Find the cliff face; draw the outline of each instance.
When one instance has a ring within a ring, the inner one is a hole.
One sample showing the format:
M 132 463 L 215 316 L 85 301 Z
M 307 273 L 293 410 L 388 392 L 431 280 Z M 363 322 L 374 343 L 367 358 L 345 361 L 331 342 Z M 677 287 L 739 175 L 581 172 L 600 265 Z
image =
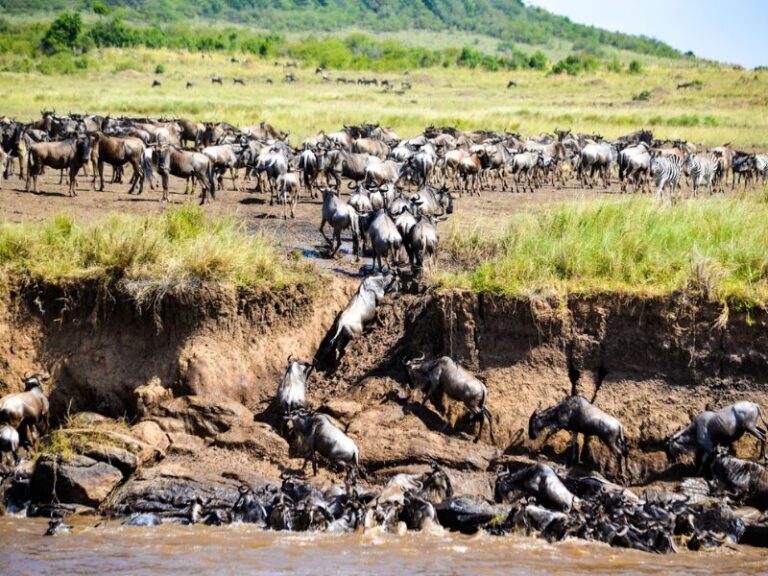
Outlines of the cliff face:
M 730 314 L 725 323 L 721 307 L 677 298 L 637 300 L 608 294 L 564 300 L 524 299 L 453 292 L 430 296 L 405 295 L 386 301 L 379 309 L 380 320 L 363 337 L 350 343 L 336 372 L 314 374 L 307 389 L 312 407 L 326 412 L 342 424 L 359 446 L 363 465 L 379 480 L 394 471 L 438 462 L 453 470 L 460 486 L 488 495 L 490 474 L 498 463 L 540 452 L 562 461 L 570 437 L 561 431 L 544 444 L 527 439 L 528 418 L 535 409 L 552 405 L 572 393 L 581 393 L 623 423 L 630 448 L 630 471 L 635 484 L 674 476 L 663 453 L 664 440 L 707 406 L 718 407 L 746 398 L 768 408 L 768 316 L 765 311 Z M 312 296 L 296 289 L 275 294 L 251 294 L 217 288 L 148 293 L 140 287 L 120 285 L 105 289 L 89 285 L 73 288 L 28 287 L 7 301 L 0 319 L 0 393 L 18 390 L 23 372 L 45 368 L 51 372 L 50 394 L 54 421 L 62 421 L 67 412 L 90 411 L 113 417 L 127 417 L 140 441 L 155 446 L 166 458 L 153 469 L 147 464 L 129 483 L 141 482 L 143 491 L 156 475 L 186 477 L 225 483 L 234 478 L 273 478 L 302 465 L 278 433 L 283 423 L 272 402 L 288 356 L 310 360 L 357 285 L 336 279 Z M 427 356 L 450 355 L 487 380 L 497 445 L 492 446 L 486 429 L 480 444 L 471 444 L 474 428 L 463 405 L 444 398 L 441 408 L 416 406 L 420 393 L 410 395 L 402 359 L 424 352 Z M 611 476 L 614 472 L 611 455 L 594 439 L 585 448 L 585 462 Z M 156 404 L 137 410 L 137 388 L 164 387 Z M 758 453 L 753 439 L 743 439 L 737 448 L 752 458 Z M 325 470 L 319 480 L 337 477 Z

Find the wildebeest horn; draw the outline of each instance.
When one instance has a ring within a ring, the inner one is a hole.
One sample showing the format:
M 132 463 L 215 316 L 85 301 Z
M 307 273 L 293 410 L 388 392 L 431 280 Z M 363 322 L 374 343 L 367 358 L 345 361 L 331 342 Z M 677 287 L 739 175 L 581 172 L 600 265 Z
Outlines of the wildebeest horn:
M 422 352 L 420 357 L 415 357 L 411 360 L 416 361 L 422 361 L 424 360 L 426 356 L 424 352 Z
M 350 181 L 347 184 L 348 189 L 356 189 L 357 185 L 355 182 Z
M 28 371 L 25 371 L 23 376 L 22 381 L 26 381 L 31 375 Z
M 287 362 L 290 364 L 291 361 L 293 356 L 294 355 L 290 354 L 289 355 L 287 359 Z

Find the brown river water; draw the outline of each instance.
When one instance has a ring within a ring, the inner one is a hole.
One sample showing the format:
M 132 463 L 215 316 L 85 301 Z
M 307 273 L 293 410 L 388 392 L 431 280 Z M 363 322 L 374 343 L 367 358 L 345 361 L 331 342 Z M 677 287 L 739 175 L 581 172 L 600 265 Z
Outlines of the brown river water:
M 107 574 L 156 575 L 172 574 L 201 575 L 256 574 L 287 575 L 438 574 L 442 575 L 631 574 L 768 574 L 768 555 L 764 550 L 744 547 L 699 553 L 687 552 L 663 556 L 612 548 L 599 544 L 571 541 L 551 545 L 541 540 L 521 537 L 465 536 L 440 531 L 400 535 L 373 533 L 347 535 L 267 532 L 245 525 L 218 527 L 165 525 L 153 528 L 127 528 L 113 523 L 95 527 L 97 519 L 80 519 L 74 522 L 74 531 L 52 537 L 42 537 L 48 523 L 44 519 L 0 518 L 0 574 L 17 576 L 54 574 L 58 576 Z

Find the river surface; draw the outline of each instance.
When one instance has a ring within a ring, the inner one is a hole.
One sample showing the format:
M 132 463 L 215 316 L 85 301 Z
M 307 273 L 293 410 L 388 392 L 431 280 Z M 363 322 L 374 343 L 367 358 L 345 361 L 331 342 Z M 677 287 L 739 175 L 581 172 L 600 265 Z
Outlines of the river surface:
M 703 553 L 684 552 L 662 556 L 612 548 L 599 544 L 571 541 L 551 545 L 538 539 L 518 537 L 466 536 L 449 533 L 409 533 L 401 536 L 381 533 L 351 534 L 346 535 L 266 532 L 247 525 L 219 527 L 165 525 L 153 528 L 126 528 L 113 523 L 94 527 L 98 520 L 76 520 L 73 532 L 43 538 L 47 523 L 44 519 L 0 518 L 0 574 L 17 576 L 54 574 L 58 576 L 108 574 L 157 575 L 172 574 L 224 576 L 230 574 L 310 575 L 419 574 L 461 575 L 612 574 L 768 574 L 768 555 L 764 550 L 746 547 Z

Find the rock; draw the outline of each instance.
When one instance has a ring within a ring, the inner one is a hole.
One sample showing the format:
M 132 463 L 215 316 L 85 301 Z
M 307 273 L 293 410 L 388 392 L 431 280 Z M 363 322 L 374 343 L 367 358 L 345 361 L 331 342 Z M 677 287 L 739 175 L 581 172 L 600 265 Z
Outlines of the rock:
M 200 478 L 200 474 L 183 466 L 164 463 L 151 469 L 141 470 L 117 490 L 103 507 L 106 512 L 117 514 L 151 513 L 169 517 L 182 517 L 187 514 L 191 503 L 199 499 L 206 502 L 206 508 L 229 510 L 239 497 L 237 482 L 223 478 Z
M 63 462 L 58 456 L 44 455 L 38 461 L 31 482 L 31 496 L 34 502 L 44 503 L 52 501 L 54 488 L 57 499 L 64 503 L 74 503 L 88 506 L 97 507 L 123 479 L 123 474 L 115 467 L 104 462 L 100 462 L 86 456 L 78 455 Z
M 359 415 L 350 425 L 348 433 L 358 445 L 363 466 L 374 469 L 408 464 L 436 462 L 447 467 L 464 470 L 487 470 L 490 464 L 500 453 L 496 448 L 481 443 L 475 444 L 470 440 L 457 436 L 449 436 L 430 431 L 424 425 L 416 416 L 403 414 L 402 409 L 396 406 L 389 406 L 379 409 L 367 411 Z
M 155 412 L 159 415 L 148 419 L 157 423 L 165 432 L 174 433 L 182 432 L 202 437 L 213 437 L 232 428 L 235 423 L 253 421 L 253 416 L 247 408 L 238 402 L 193 396 L 182 396 L 162 404 Z
M 123 475 L 126 478 L 138 468 L 139 464 L 139 460 L 135 455 L 128 451 L 114 446 L 90 443 L 83 448 L 82 454 L 95 460 L 100 462 L 104 462 L 113 466 L 119 470 Z
M 503 508 L 490 505 L 481 499 L 465 497 L 456 497 L 435 505 L 434 507 L 441 525 L 449 529 L 458 531 L 467 534 L 473 534 L 485 525 L 495 520 L 503 520 L 505 513 Z
M 172 399 L 172 393 L 170 389 L 163 387 L 160 378 L 154 377 L 145 385 L 137 387 L 134 391 L 136 403 L 136 410 L 138 415 L 143 418 L 154 413 L 161 404 Z
M 259 422 L 250 422 L 240 424 L 226 432 L 217 436 L 212 445 L 232 450 L 244 450 L 256 458 L 268 460 L 277 464 L 283 464 L 288 460 L 289 450 L 289 444 L 267 424 Z
M 347 400 L 330 400 L 321 407 L 319 411 L 327 414 L 340 421 L 345 423 L 350 421 L 358 415 L 363 409 L 362 405 L 358 402 Z
M 144 443 L 162 454 L 166 452 L 170 444 L 170 441 L 166 432 L 164 432 L 157 422 L 151 421 L 142 421 L 131 427 L 131 433 Z

